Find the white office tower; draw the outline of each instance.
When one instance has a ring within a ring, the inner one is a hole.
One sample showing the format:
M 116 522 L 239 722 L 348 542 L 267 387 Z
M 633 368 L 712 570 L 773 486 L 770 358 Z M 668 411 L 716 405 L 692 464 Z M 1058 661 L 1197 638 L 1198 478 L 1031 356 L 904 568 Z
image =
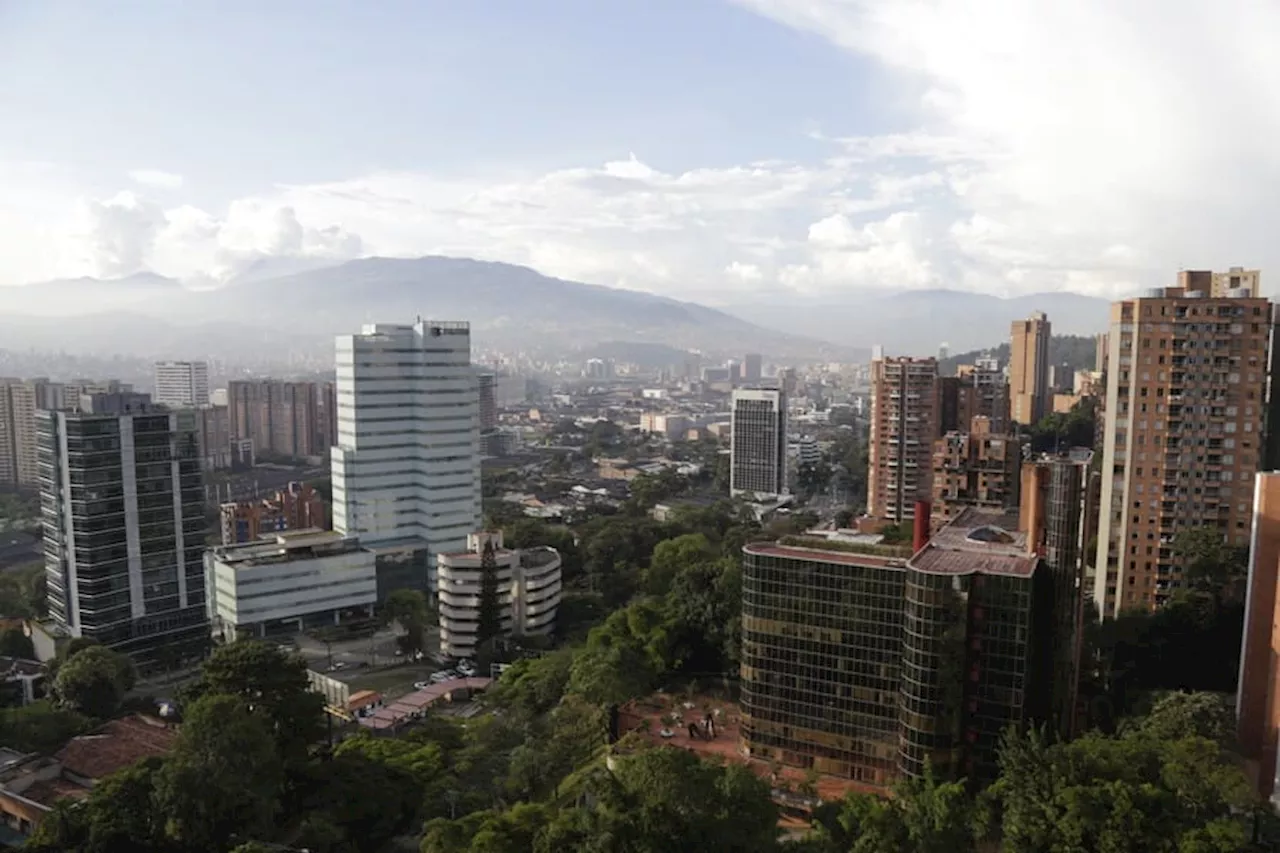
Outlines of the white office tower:
M 155 392 L 152 397 L 154 403 L 172 408 L 202 408 L 210 406 L 210 397 L 207 361 L 169 361 L 155 363 Z
M 736 389 L 732 396 L 732 411 L 730 492 L 734 496 L 747 495 L 775 496 L 787 493 L 787 412 L 786 393 L 779 389 Z
M 414 325 L 366 324 L 360 334 L 336 338 L 337 441 L 332 453 L 333 527 L 340 534 L 356 537 L 378 556 L 378 600 L 396 589 L 410 587 L 435 595 L 437 554 L 466 551 L 468 534 L 481 527 L 478 379 L 470 364 L 470 335 L 468 322 L 418 320 Z

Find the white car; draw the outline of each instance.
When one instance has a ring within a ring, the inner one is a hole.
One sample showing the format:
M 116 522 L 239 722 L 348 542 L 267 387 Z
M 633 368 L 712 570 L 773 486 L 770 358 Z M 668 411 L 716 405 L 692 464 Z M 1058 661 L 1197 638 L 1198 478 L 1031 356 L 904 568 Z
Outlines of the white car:
M 419 681 L 415 682 L 413 686 L 415 690 L 422 690 L 430 686 L 432 682 L 426 681 Z
M 473 663 L 468 660 L 463 660 L 458 663 L 456 669 L 459 674 L 465 677 L 473 677 L 476 673 L 476 669 Z
M 441 671 L 432 674 L 429 679 L 432 684 L 436 684 L 451 680 L 455 677 L 453 673 Z

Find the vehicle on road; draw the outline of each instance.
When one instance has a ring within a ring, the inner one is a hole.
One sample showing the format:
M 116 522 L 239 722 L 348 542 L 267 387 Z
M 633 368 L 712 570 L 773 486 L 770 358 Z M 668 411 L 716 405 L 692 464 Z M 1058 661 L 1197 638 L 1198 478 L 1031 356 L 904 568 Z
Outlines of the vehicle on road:
M 465 677 L 473 677 L 476 673 L 476 668 L 473 662 L 468 659 L 464 659 L 459 661 L 456 667 L 458 673 Z

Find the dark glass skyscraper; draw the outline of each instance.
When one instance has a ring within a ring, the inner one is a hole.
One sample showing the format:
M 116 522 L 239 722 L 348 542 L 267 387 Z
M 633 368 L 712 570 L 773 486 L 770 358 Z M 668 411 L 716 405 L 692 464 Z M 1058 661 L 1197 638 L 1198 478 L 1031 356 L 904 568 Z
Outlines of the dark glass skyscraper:
M 91 638 L 132 657 L 141 671 L 171 667 L 202 656 L 209 642 L 202 557 L 206 529 L 200 461 L 193 414 L 153 407 L 147 394 L 112 394 L 83 396 L 80 411 L 40 411 L 37 426 L 48 601 L 51 617 L 72 636 Z
M 800 537 L 777 543 L 751 543 L 744 548 L 742 683 L 743 736 L 752 755 L 886 787 L 899 777 L 920 778 L 930 764 L 939 777 L 984 781 L 995 777 L 998 740 L 1006 726 L 1048 719 L 1054 701 L 1045 648 L 1051 648 L 1060 623 L 1053 618 L 1052 580 L 1016 512 L 969 507 L 918 550 Z

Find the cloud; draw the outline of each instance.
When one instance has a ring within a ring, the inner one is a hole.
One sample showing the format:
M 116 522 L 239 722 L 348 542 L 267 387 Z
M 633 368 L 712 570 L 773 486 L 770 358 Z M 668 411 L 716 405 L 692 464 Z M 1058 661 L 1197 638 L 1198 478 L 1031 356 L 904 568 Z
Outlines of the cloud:
M 1272 142 L 1280 128 L 1280 56 L 1269 46 L 1280 28 L 1280 6 L 1241 0 L 1224 5 L 1192 0 L 1138 0 L 1132 3 L 1087 0 L 1055 5 L 1004 0 L 737 0 L 742 5 L 794 29 L 811 32 L 880 65 L 907 110 L 913 130 L 899 136 L 847 141 L 851 159 L 924 154 L 946 173 L 951 203 L 927 211 L 952 210 L 951 222 L 940 219 L 931 254 L 955 264 L 955 285 L 1014 291 L 1067 287 L 1113 296 L 1136 285 L 1168 282 L 1182 266 L 1277 265 L 1271 211 L 1280 155 Z M 1191 63 L 1187 56 L 1213 57 Z
M 877 91 L 865 125 L 882 129 L 857 136 L 811 132 L 807 159 L 767 159 L 690 168 L 649 161 L 641 150 L 553 171 L 475 175 L 378 170 L 331 182 L 265 187 L 215 208 L 183 204 L 182 187 L 155 181 L 118 196 L 87 194 L 61 177 L 0 165 L 0 280 L 144 268 L 183 278 L 223 280 L 264 259 L 449 254 L 527 264 L 547 274 L 716 303 L 801 297 L 832 299 L 865 289 L 948 287 L 1010 295 L 1065 288 L 1110 297 L 1170 281 L 1179 267 L 1280 266 L 1272 215 L 1274 187 L 1279 185 L 1280 59 L 1268 39 L 1280 29 L 1280 5 L 1238 1 L 1227 7 L 1189 0 L 1083 0 L 1051 8 L 1023 0 L 736 0 L 779 25 L 814 34 L 874 65 Z M 872 114 L 878 104 L 893 104 L 893 114 Z M 65 221 L 70 210 L 80 212 L 73 228 Z
M 176 190 L 182 188 L 184 181 L 183 176 L 163 171 L 151 169 L 140 169 L 129 172 L 129 176 L 134 182 L 147 187 L 164 190 Z

